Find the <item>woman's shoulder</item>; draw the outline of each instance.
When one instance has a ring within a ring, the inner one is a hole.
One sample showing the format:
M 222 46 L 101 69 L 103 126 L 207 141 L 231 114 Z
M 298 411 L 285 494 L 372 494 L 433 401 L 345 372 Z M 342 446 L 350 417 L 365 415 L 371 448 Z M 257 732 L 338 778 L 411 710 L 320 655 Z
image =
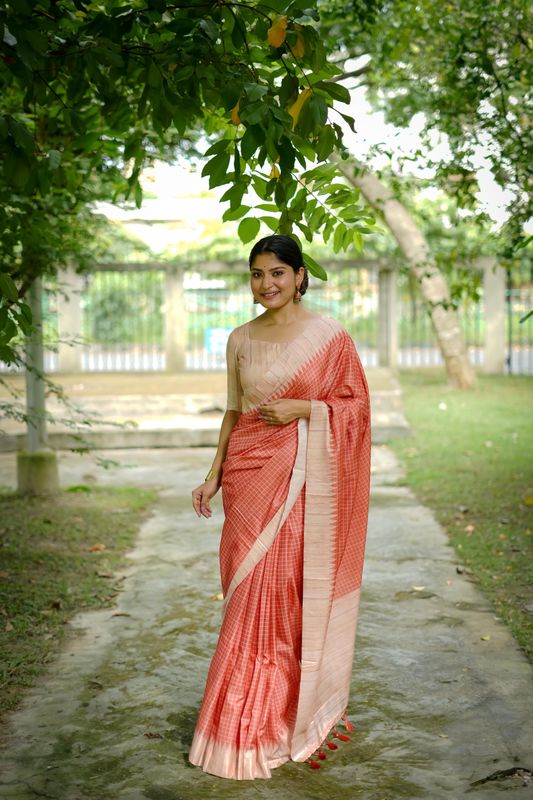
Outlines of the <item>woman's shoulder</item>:
M 323 331 L 327 331 L 333 336 L 340 334 L 349 335 L 344 326 L 337 320 L 331 317 L 321 314 L 316 314 L 314 315 L 316 323 L 320 325 Z
M 248 326 L 250 325 L 250 321 L 245 323 L 238 326 L 231 331 L 228 338 L 228 343 L 236 347 L 248 338 Z

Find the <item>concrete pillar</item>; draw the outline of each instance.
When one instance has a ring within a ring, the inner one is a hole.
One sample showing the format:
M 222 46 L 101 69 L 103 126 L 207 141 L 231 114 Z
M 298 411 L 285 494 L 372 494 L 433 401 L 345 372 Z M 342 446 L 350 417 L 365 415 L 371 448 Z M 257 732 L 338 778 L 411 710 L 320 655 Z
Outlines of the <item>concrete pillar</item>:
M 380 268 L 378 275 L 378 365 L 395 368 L 398 364 L 398 310 L 397 287 L 397 271 L 389 268 Z
M 82 335 L 82 324 L 81 293 L 83 289 L 83 276 L 75 272 L 71 267 L 59 274 L 59 290 L 57 299 L 58 319 L 58 335 L 59 339 L 58 352 L 58 371 L 65 373 L 76 373 L 81 372 L 81 347 L 79 343 Z
M 46 418 L 42 320 L 42 280 L 38 277 L 29 289 L 27 301 L 31 309 L 34 332 L 26 339 L 26 402 L 27 424 L 27 450 L 17 452 L 17 488 L 20 493 L 29 494 L 43 494 L 57 491 L 59 485 L 58 476 L 58 468 L 56 454 L 48 448 Z
M 506 350 L 505 327 L 505 309 L 506 271 L 496 263 L 496 259 L 492 257 L 486 257 L 478 260 L 483 269 L 484 291 L 484 313 L 485 329 L 484 352 L 484 363 L 483 368 L 484 372 L 501 374 L 505 373 Z
M 183 282 L 184 268 L 176 265 L 168 265 L 165 280 L 165 342 L 166 372 L 184 372 L 187 364 L 185 359 L 187 339 L 187 316 L 185 308 L 185 300 Z

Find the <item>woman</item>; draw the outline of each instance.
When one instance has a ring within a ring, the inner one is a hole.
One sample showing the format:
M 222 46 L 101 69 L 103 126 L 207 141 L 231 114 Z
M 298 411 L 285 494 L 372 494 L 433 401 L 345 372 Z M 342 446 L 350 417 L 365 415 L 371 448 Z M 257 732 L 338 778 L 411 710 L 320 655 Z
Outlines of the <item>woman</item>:
M 309 282 L 300 249 L 291 238 L 274 234 L 258 241 L 249 258 L 252 294 L 266 312 L 231 332 L 227 345 L 228 400 L 215 459 L 204 483 L 193 491 L 193 504 L 198 516 L 211 517 L 210 501 L 221 485 L 225 517 L 219 553 L 225 612 L 189 757 L 192 763 L 217 776 L 238 779 L 270 778 L 271 769 L 291 760 L 320 765 L 311 756 L 326 757 L 320 748 L 331 731 L 344 740 L 334 727 L 342 718 L 349 731 L 352 727 L 346 718 L 366 534 L 370 467 L 369 399 L 365 376 L 350 336 L 337 322 L 310 312 L 300 302 Z

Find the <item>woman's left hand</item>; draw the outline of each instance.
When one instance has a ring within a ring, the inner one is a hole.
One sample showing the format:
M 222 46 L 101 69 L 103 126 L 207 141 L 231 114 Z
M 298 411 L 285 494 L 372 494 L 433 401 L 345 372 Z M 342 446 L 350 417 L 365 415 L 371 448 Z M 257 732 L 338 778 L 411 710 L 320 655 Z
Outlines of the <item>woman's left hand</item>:
M 262 404 L 259 408 L 258 413 L 260 418 L 270 425 L 283 425 L 293 421 L 301 417 L 309 417 L 311 412 L 311 402 L 308 400 L 298 400 L 282 398 L 267 404 Z

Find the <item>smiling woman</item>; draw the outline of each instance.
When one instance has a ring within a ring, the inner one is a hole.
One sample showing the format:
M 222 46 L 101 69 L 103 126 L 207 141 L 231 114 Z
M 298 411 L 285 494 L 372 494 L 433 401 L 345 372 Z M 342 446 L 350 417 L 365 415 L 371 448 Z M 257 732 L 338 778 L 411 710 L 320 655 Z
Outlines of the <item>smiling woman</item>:
M 224 616 L 189 757 L 192 763 L 215 775 L 236 779 L 270 778 L 272 769 L 288 761 L 308 761 L 315 769 L 326 756 L 321 747 L 332 732 L 340 741 L 349 738 L 334 728 L 342 720 L 351 729 L 346 716 L 366 537 L 370 467 L 370 420 L 367 382 L 351 337 L 336 321 L 309 312 L 300 302 L 308 283 L 300 249 L 290 237 L 274 235 L 258 241 L 250 253 L 250 282 L 254 299 L 266 309 L 262 315 L 234 330 L 227 341 L 228 400 L 215 461 L 204 482 L 191 493 L 197 516 L 211 517 L 210 501 L 221 486 L 225 517 L 220 548 L 220 563 L 224 603 Z

